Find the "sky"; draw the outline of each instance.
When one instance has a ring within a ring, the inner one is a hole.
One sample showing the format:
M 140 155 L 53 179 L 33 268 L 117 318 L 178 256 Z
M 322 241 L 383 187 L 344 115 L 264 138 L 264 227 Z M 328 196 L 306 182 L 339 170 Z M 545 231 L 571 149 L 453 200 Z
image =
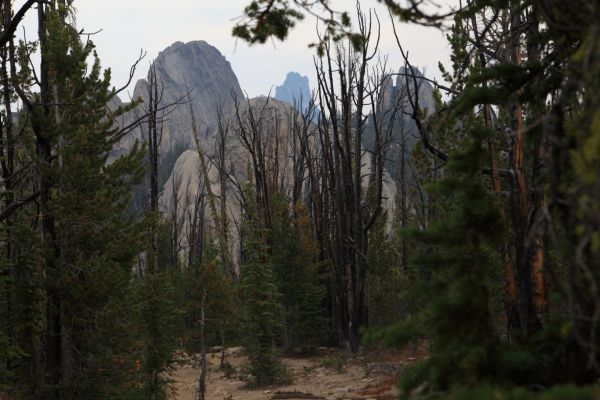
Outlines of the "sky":
M 315 86 L 313 58 L 315 51 L 307 46 L 316 40 L 316 18 L 308 16 L 295 28 L 284 42 L 274 41 L 251 46 L 231 36 L 231 30 L 249 0 L 77 0 L 73 3 L 77 11 L 76 21 L 78 28 L 88 32 L 101 31 L 92 37 L 104 68 L 111 68 L 114 86 L 120 87 L 127 81 L 131 64 L 136 60 L 141 50 L 146 52 L 146 57 L 140 64 L 130 89 L 132 93 L 135 81 L 146 76 L 149 63 L 160 51 L 176 41 L 204 40 L 219 49 L 231 64 L 243 90 L 251 97 L 275 92 L 275 86 L 283 82 L 288 72 L 293 71 L 309 77 L 311 88 Z M 449 49 L 444 32 L 411 24 L 397 24 L 399 37 L 413 65 L 425 70 L 427 76 L 441 80 L 438 63 L 448 64 Z M 387 66 L 395 71 L 404 64 L 396 45 L 386 8 L 374 0 L 361 0 L 362 10 L 375 9 L 381 21 L 381 36 L 380 55 L 388 57 Z M 37 35 L 35 11 L 30 11 L 23 25 L 27 37 L 32 40 Z M 335 9 L 353 9 L 356 2 L 347 0 L 333 0 Z M 446 4 L 451 4 L 453 0 L 439 0 Z M 15 7 L 19 6 L 24 0 L 15 1 Z M 21 28 L 19 36 L 24 36 Z

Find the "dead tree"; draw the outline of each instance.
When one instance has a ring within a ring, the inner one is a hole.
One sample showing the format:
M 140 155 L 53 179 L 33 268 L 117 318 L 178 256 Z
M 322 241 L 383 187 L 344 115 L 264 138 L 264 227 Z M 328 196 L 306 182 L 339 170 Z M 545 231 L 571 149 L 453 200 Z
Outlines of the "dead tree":
M 148 156 L 149 172 L 150 194 L 150 206 L 149 210 L 152 219 L 151 238 L 151 248 L 148 266 L 150 271 L 155 272 L 159 270 L 158 226 L 160 217 L 159 208 L 159 184 L 158 179 L 159 157 L 159 150 L 162 142 L 163 124 L 164 115 L 159 115 L 160 106 L 163 102 L 163 86 L 159 82 L 159 77 L 157 76 L 155 63 L 152 63 L 149 73 L 149 78 L 147 87 L 148 99 L 148 104 L 146 112 L 148 114 L 147 123 L 147 134 Z
M 215 154 L 212 160 L 212 164 L 216 166 L 218 172 L 219 182 L 219 217 L 220 231 L 224 242 L 228 249 L 230 244 L 229 231 L 230 226 L 228 212 L 228 187 L 231 178 L 228 167 L 228 159 L 229 143 L 231 127 L 231 119 L 224 115 L 222 104 L 217 107 L 217 130 L 215 140 Z M 236 270 L 230 258 L 225 271 L 233 281 L 237 281 L 238 278 Z
M 279 148 L 281 115 L 277 109 L 270 104 L 269 98 L 265 98 L 261 103 L 252 104 L 251 100 L 246 100 L 245 104 L 241 104 L 238 99 L 234 99 L 235 125 L 235 133 L 243 149 L 250 157 L 250 172 L 252 176 L 246 177 L 254 182 L 260 220 L 266 229 L 270 229 L 272 220 L 272 205 L 274 192 L 279 188 L 282 177 L 279 162 Z
M 14 45 L 12 39 L 4 43 L 0 42 L 0 80 L 2 84 L 2 103 L 4 114 L 0 119 L 0 174 L 1 182 L 0 191 L 4 199 L 2 212 L 8 210 L 15 204 L 16 181 L 15 172 L 15 124 L 13 123 L 12 100 L 13 91 L 11 83 L 11 71 L 9 73 L 10 59 L 14 54 Z M 8 282 L 14 281 L 16 276 L 17 256 L 13 243 L 13 230 L 17 214 L 12 212 L 5 220 L 4 249 L 4 255 L 9 266 L 6 271 L 1 271 L 5 278 L 1 281 Z M 0 3 L 4 27 L 9 26 L 12 13 L 11 1 L 4 0 Z M 12 297 L 10 288 L 6 288 L 5 311 L 5 315 L 10 319 L 12 312 Z M 12 324 L 8 322 L 6 329 L 7 336 L 12 338 Z
M 355 49 L 350 42 L 347 48 L 339 44 L 333 48 L 330 42 L 322 43 L 326 56 L 317 63 L 317 71 L 320 101 L 328 116 L 320 120 L 319 131 L 324 161 L 324 179 L 329 195 L 327 199 L 331 228 L 326 240 L 334 278 L 334 291 L 341 337 L 353 352 L 358 351 L 360 340 L 359 332 L 365 320 L 365 289 L 367 269 L 366 260 L 369 231 L 381 213 L 384 147 L 380 145 L 374 147 L 373 157 L 376 161 L 367 182 L 370 189 L 363 190 L 363 166 L 365 162 L 365 152 L 363 148 L 363 135 L 368 114 L 367 107 L 378 87 L 368 80 L 369 64 L 376 56 L 379 39 L 379 21 L 370 13 L 364 14 L 358 9 L 359 26 L 363 39 Z M 366 193 L 373 190 L 376 195 L 374 199 L 369 199 Z M 382 138 L 378 137 L 375 142 L 382 145 Z M 376 137 L 380 135 L 381 131 L 375 130 Z
M 180 216 L 180 205 L 181 197 L 180 193 L 181 185 L 181 177 L 174 170 L 173 172 L 170 189 L 172 196 L 172 201 L 170 213 L 170 231 L 171 253 L 171 266 L 174 271 L 179 263 L 179 255 L 181 248 L 181 238 L 182 216 Z
M 223 228 L 226 224 L 220 221 L 221 214 L 217 209 L 217 200 L 212 188 L 212 184 L 210 180 L 208 160 L 204 147 L 201 141 L 195 114 L 193 110 L 191 98 L 188 91 L 188 99 L 192 129 L 193 133 L 199 160 L 201 177 L 207 194 L 208 205 L 210 210 L 213 221 L 213 227 L 217 237 L 220 255 L 225 271 L 232 271 L 233 268 L 227 240 L 227 236 Z
M 513 235 L 510 243 L 506 242 L 501 249 L 505 273 L 505 304 L 509 330 L 518 325 L 525 336 L 530 336 L 541 327 L 542 320 L 548 309 L 548 288 L 546 282 L 546 258 L 544 254 L 547 226 L 544 222 L 547 211 L 544 199 L 544 181 L 540 176 L 544 168 L 545 140 L 543 135 L 537 135 L 533 153 L 528 152 L 526 135 L 537 131 L 536 124 L 526 127 L 525 119 L 538 120 L 544 112 L 542 104 L 529 104 L 525 108 L 521 102 L 522 88 L 512 92 L 507 104 L 498 105 L 510 116 L 508 126 L 495 126 L 491 104 L 482 104 L 484 122 L 489 129 L 508 133 L 508 160 L 505 170 L 501 168 L 495 139 L 492 135 L 488 141 L 488 148 L 492 154 L 491 168 L 486 168 L 483 172 L 491 176 L 493 190 L 498 194 L 506 192 L 501 189 L 504 185 L 500 178 L 504 178 L 509 189 L 506 201 L 499 199 L 498 208 L 507 208 L 512 221 Z M 493 10 L 491 18 L 485 17 L 485 8 L 480 11 L 484 26 L 480 32 L 475 13 L 471 18 L 472 27 L 463 27 L 463 33 L 471 45 L 461 67 L 464 71 L 474 59 L 479 61 L 479 68 L 485 68 L 490 62 L 509 63 L 516 66 L 522 65 L 523 53 L 530 59 L 539 59 L 540 55 L 536 44 L 530 43 L 525 48 L 522 38 L 526 30 L 536 32 L 539 28 L 539 22 L 536 18 L 535 7 L 524 9 L 519 1 L 511 1 L 502 10 Z M 413 110 L 412 117 L 417 126 L 421 142 L 430 154 L 442 162 L 448 161 L 447 152 L 433 143 L 427 123 L 418 109 L 419 91 L 415 90 L 409 97 Z M 394 26 L 396 41 L 407 66 L 406 81 L 416 87 L 419 80 L 401 44 Z M 526 166 L 533 161 L 532 180 L 526 172 Z M 454 87 L 451 93 L 460 95 L 465 87 Z M 473 2 L 468 2 L 468 7 L 475 7 Z

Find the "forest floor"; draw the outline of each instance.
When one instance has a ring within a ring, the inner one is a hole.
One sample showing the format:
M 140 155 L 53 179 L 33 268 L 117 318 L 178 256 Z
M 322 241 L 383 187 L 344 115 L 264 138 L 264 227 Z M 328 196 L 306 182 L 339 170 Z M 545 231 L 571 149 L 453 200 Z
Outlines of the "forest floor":
M 227 375 L 219 368 L 221 353 L 211 353 L 207 355 L 208 372 L 206 400 L 255 400 L 288 399 L 339 400 L 345 399 L 388 400 L 397 399 L 397 380 L 405 367 L 427 356 L 423 350 L 397 352 L 391 351 L 370 351 L 349 359 L 344 350 L 325 348 L 321 348 L 318 354 L 313 356 L 296 356 L 284 357 L 283 361 L 289 372 L 291 383 L 274 387 L 253 388 L 247 382 L 247 372 L 248 360 L 242 348 L 228 348 L 226 352 L 226 361 L 234 368 L 229 368 Z M 198 357 L 180 353 L 178 366 L 171 375 L 175 392 L 170 397 L 174 400 L 195 400 L 198 384 Z

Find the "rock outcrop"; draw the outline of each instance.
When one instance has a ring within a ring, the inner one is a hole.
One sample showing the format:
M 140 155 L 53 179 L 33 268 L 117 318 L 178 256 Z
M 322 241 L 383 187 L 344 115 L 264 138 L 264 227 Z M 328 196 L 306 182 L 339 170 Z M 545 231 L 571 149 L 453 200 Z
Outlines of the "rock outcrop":
M 237 78 L 226 58 L 214 47 L 203 41 L 195 41 L 187 43 L 177 42 L 160 52 L 155 61 L 157 75 L 160 83 L 165 90 L 163 103 L 167 104 L 187 100 L 186 96 L 189 90 L 195 115 L 198 121 L 204 128 L 215 126 L 217 119 L 217 110 L 220 106 L 227 113 L 232 106 L 236 97 L 240 102 L 244 97 Z M 189 119 L 188 107 L 176 107 L 168 119 L 169 123 L 174 123 Z
M 258 127 L 268 169 L 277 171 L 276 184 L 282 190 L 297 193 L 298 185 L 294 186 L 293 181 L 300 182 L 300 188 L 307 177 L 294 177 L 294 154 L 298 147 L 298 136 L 291 129 L 298 129 L 298 121 L 302 120 L 309 129 L 317 129 L 310 121 L 316 119 L 298 117 L 310 103 L 311 95 L 308 78 L 292 71 L 288 74 L 284 83 L 276 88 L 275 98 L 260 97 L 249 100 L 245 98 L 230 64 L 218 50 L 204 41 L 184 43 L 177 42 L 159 53 L 154 64 L 159 84 L 160 107 L 167 107 L 159 115 L 163 122 L 161 127 L 162 137 L 160 155 L 159 180 L 162 186 L 161 211 L 170 218 L 176 217 L 179 234 L 180 254 L 183 258 L 190 249 L 190 243 L 197 242 L 197 224 L 199 220 L 209 221 L 213 219 L 206 200 L 206 191 L 200 170 L 200 164 L 191 122 L 190 105 L 193 110 L 203 148 L 213 158 L 219 114 L 230 130 L 225 145 L 227 181 L 225 195 L 231 257 L 236 265 L 239 254 L 239 232 L 241 213 L 239 190 L 249 178 L 247 174 L 252 157 L 239 138 L 242 132 Z M 395 136 L 388 155 L 388 170 L 393 172 L 384 174 L 383 205 L 389 216 L 393 215 L 395 192 L 394 168 L 400 151 Z M 391 75 L 384 84 L 384 100 L 381 107 L 390 108 L 405 92 L 413 90 L 412 80 L 406 83 L 405 70 L 401 69 L 398 74 Z M 132 111 L 122 116 L 119 124 L 123 127 L 131 125 L 148 111 L 148 80 L 140 80 L 136 84 L 132 98 L 141 98 L 142 102 Z M 431 114 L 434 110 L 433 87 L 418 74 L 419 106 Z M 115 148 L 113 157 L 128 151 L 137 139 L 146 140 L 148 125 L 142 124 Z M 365 157 L 362 161 L 366 187 L 371 165 L 369 151 L 374 141 L 367 122 L 364 135 Z M 217 199 L 222 198 L 219 170 L 209 161 L 209 184 Z M 405 109 L 402 114 L 404 135 L 414 139 L 414 123 L 410 118 L 410 110 Z M 116 98 L 107 107 L 114 109 L 126 105 Z M 317 140 L 308 146 L 315 146 L 314 154 L 318 154 Z M 211 223 L 205 227 L 209 231 L 213 228 Z
M 308 106 L 311 100 L 311 92 L 308 77 L 300 75 L 299 73 L 289 71 L 283 84 L 276 87 L 274 98 L 292 105 L 304 112 Z
M 187 43 L 177 42 L 160 52 L 154 62 L 157 77 L 160 102 L 160 107 L 166 107 L 158 116 L 163 120 L 162 131 L 161 153 L 165 154 L 175 148 L 194 148 L 194 142 L 188 98 L 190 98 L 201 140 L 207 141 L 217 123 L 217 111 L 220 107 L 225 113 L 229 112 L 236 98 L 240 101 L 244 100 L 244 95 L 229 62 L 216 48 L 203 41 L 193 41 Z M 148 80 L 138 80 L 131 99 L 143 99 L 142 103 L 133 111 L 122 117 L 121 126 L 125 126 L 141 116 L 148 110 Z M 144 137 L 145 125 L 136 130 L 114 150 L 118 154 L 129 149 L 135 140 Z
M 292 131 L 294 127 L 293 118 L 299 114 L 292 105 L 272 98 L 257 97 L 240 104 L 239 113 L 241 121 L 237 119 L 237 113 L 231 113 L 224 117 L 232 123 L 226 146 L 226 169 L 229 176 L 226 195 L 231 257 L 237 265 L 239 258 L 239 235 L 237 230 L 241 224 L 241 203 L 235 193 L 248 179 L 246 172 L 251 162 L 251 154 L 242 146 L 238 135 L 242 128 L 249 130 L 250 111 L 255 122 L 260 128 L 260 133 L 267 164 L 279 172 L 275 183 L 291 196 L 294 177 L 294 166 L 292 160 L 292 154 L 298 145 L 293 139 L 297 137 Z M 189 233 L 192 229 L 193 217 L 197 212 L 198 200 L 206 195 L 200 172 L 199 154 L 195 151 L 189 150 L 180 155 L 164 187 L 161 205 L 165 213 L 177 208 L 178 221 L 182 233 L 179 239 L 182 253 L 186 253 L 190 247 Z M 382 191 L 384 208 L 389 216 L 393 215 L 393 211 L 396 189 L 394 181 L 389 174 L 385 171 Z M 211 165 L 208 172 L 212 192 L 220 199 L 221 191 L 217 168 Z M 368 151 L 363 162 L 364 185 L 367 186 L 370 173 L 371 164 Z M 205 205 L 204 212 L 208 219 L 212 220 L 210 209 Z M 317 128 L 313 124 L 311 129 Z M 317 146 L 316 141 L 312 145 Z
M 395 126 L 393 130 L 386 159 L 386 168 L 395 179 L 400 179 L 399 165 L 402 148 L 406 151 L 405 155 L 409 157 L 419 139 L 419 133 L 415 122 L 412 118 L 413 110 L 410 99 L 414 100 L 415 86 L 411 71 L 403 66 L 396 74 L 391 74 L 383 81 L 382 96 L 379 111 L 379 116 L 391 115 L 393 109 L 397 107 Z M 425 117 L 431 116 L 435 111 L 435 100 L 433 94 L 434 90 L 431 84 L 417 68 L 414 69 L 417 84 L 418 96 L 418 106 L 423 112 Z M 373 150 L 375 143 L 375 135 L 371 119 L 365 129 L 364 144 L 367 149 Z M 410 169 L 406 168 L 404 172 L 410 176 Z
M 240 122 L 234 109 L 223 116 L 230 126 L 226 143 L 226 169 L 228 176 L 226 188 L 226 202 L 229 231 L 229 249 L 232 260 L 237 264 L 239 257 L 239 231 L 242 205 L 239 200 L 239 188 L 248 180 L 247 169 L 250 162 L 250 155 L 241 143 L 238 136 L 241 127 L 247 128 L 250 110 L 260 127 L 260 134 L 265 142 L 265 149 L 270 148 L 268 157 L 276 156 L 280 162 L 282 179 L 289 179 L 292 173 L 289 163 L 289 153 L 292 147 L 289 141 L 293 136 L 290 130 L 289 117 L 297 112 L 292 106 L 286 103 L 264 97 L 260 97 L 241 102 L 239 106 Z M 194 237 L 193 232 L 194 216 L 198 214 L 198 202 L 205 199 L 202 213 L 211 221 L 212 215 L 206 200 L 207 193 L 202 177 L 198 152 L 194 149 L 183 152 L 178 158 L 170 175 L 165 184 L 161 204 L 162 213 L 169 214 L 176 208 L 178 223 L 181 228 L 179 240 L 182 255 L 186 254 L 191 248 L 190 238 Z M 207 162 L 211 190 L 219 201 L 222 195 L 218 172 L 214 164 Z M 273 143 L 277 143 L 277 155 L 272 154 L 270 150 L 274 149 Z M 213 225 L 204 227 L 210 232 Z M 210 145 L 206 149 L 211 155 Z
M 392 108 L 399 97 L 405 97 L 407 101 L 403 101 L 407 110 L 404 111 L 409 114 L 413 112 L 408 98 L 409 93 L 414 99 L 414 81 L 412 75 L 411 70 L 401 66 L 397 74 L 391 75 L 386 78 L 384 82 L 383 99 L 383 108 L 388 109 Z M 433 95 L 433 87 L 430 82 L 426 80 L 422 72 L 416 68 L 413 69 L 417 84 L 419 101 L 419 108 L 425 111 L 427 116 L 432 115 L 435 111 L 435 101 Z

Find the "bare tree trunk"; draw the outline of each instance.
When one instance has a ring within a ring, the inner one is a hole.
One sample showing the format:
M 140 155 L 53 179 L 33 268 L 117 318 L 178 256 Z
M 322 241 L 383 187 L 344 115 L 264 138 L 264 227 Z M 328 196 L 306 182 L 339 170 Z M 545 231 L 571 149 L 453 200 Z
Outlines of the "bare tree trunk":
M 223 368 L 225 363 L 225 358 L 226 354 L 225 349 L 225 339 L 224 330 L 222 326 L 219 328 L 220 340 L 221 347 L 220 354 L 220 367 Z
M 399 202 L 400 214 L 400 224 L 402 229 L 406 229 L 408 225 L 408 207 L 407 200 L 408 196 L 407 189 L 407 175 L 406 166 L 407 162 L 406 157 L 407 148 L 406 143 L 406 136 L 404 130 L 401 128 L 400 157 L 400 170 L 399 168 L 400 184 L 399 186 L 400 190 Z M 404 234 L 401 240 L 401 263 L 403 273 L 408 273 L 408 266 L 409 262 L 408 255 L 408 240 Z
M 219 177 L 220 193 L 220 218 L 218 222 L 220 223 L 220 230 L 222 237 L 221 241 L 227 249 L 227 257 L 228 261 L 224 264 L 227 273 L 234 282 L 238 277 L 232 262 L 229 257 L 229 222 L 227 210 L 227 189 L 228 175 L 226 162 L 227 144 L 230 126 L 230 120 L 226 120 L 223 114 L 222 108 L 217 108 L 218 124 L 218 129 L 216 141 L 217 153 L 217 164 Z
M 534 152 L 532 174 L 532 199 L 530 206 L 528 226 L 528 237 L 533 236 L 533 240 L 528 242 L 528 246 L 532 247 L 528 252 L 530 258 L 527 262 L 531 263 L 532 280 L 534 289 L 533 302 L 536 317 L 539 321 L 549 312 L 549 296 L 545 266 L 545 250 L 547 231 L 547 225 L 544 221 L 547 208 L 545 193 L 546 185 L 545 171 L 546 153 L 546 130 L 537 128 L 532 131 L 535 136 Z M 535 4 L 528 13 L 529 17 L 527 23 L 529 34 L 535 37 L 539 34 L 539 21 Z M 529 61 L 540 61 L 540 48 L 538 44 L 528 41 L 527 52 Z M 544 111 L 544 100 L 533 100 L 532 111 L 534 115 L 541 115 Z
M 158 151 L 160 144 L 160 139 L 158 129 L 158 111 L 160 101 L 158 83 L 158 78 L 156 72 L 156 68 L 153 62 L 150 69 L 148 87 L 149 104 L 148 115 L 148 155 L 150 186 L 150 212 L 152 220 L 151 233 L 151 246 L 148 266 L 150 273 L 155 273 L 159 271 L 158 225 L 160 215 L 158 207 L 159 188 L 158 187 Z
M 181 183 L 177 177 L 175 173 L 173 175 L 171 192 L 172 191 L 173 202 L 171 212 L 171 233 L 170 237 L 171 243 L 171 266 L 174 271 L 177 267 L 179 262 L 180 238 L 179 211 L 179 203 L 180 199 L 179 196 L 180 187 Z
M 221 259 L 226 270 L 232 270 L 227 240 L 222 228 L 223 224 L 220 220 L 220 214 L 217 210 L 216 201 L 216 197 L 212 189 L 206 160 L 206 156 L 201 142 L 194 112 L 192 106 L 191 98 L 188 98 L 190 110 L 190 116 L 200 164 L 200 170 L 207 193 L 209 207 L 212 215 L 214 228 L 217 235 Z
M 528 209 L 529 209 L 525 171 L 524 146 L 524 133 L 523 110 L 516 93 L 510 100 L 510 108 L 512 143 L 510 161 L 513 174 L 511 196 L 511 202 L 513 221 L 515 231 L 516 267 L 518 279 L 519 315 L 521 331 L 528 337 L 539 325 L 534 308 L 531 269 L 528 245 Z M 522 28 L 521 5 L 519 1 L 513 0 L 510 4 L 511 9 L 510 28 L 510 41 L 511 61 L 516 65 L 521 65 L 522 60 L 521 49 L 521 32 Z
M 372 16 L 361 13 L 359 6 L 358 11 L 359 27 L 365 39 L 359 50 L 354 51 L 349 43 L 348 48 L 336 47 L 335 59 L 331 54 L 330 43 L 324 43 L 326 67 L 322 61 L 318 67 L 319 96 L 329 113 L 328 121 L 322 120 L 321 133 L 325 160 L 325 174 L 330 186 L 335 189 L 329 198 L 333 215 L 324 217 L 335 220 L 331 230 L 331 257 L 334 277 L 333 281 L 336 301 L 339 305 L 338 316 L 343 339 L 354 354 L 358 351 L 360 343 L 360 330 L 365 320 L 366 257 L 368 246 L 369 231 L 380 214 L 384 156 L 380 153 L 383 147 L 379 145 L 379 132 L 376 131 L 377 140 L 373 163 L 376 167 L 367 183 L 376 190 L 377 197 L 372 205 L 362 185 L 363 150 L 362 137 L 365 122 L 364 103 L 377 88 L 368 88 L 367 69 L 378 48 L 370 43 L 372 28 Z M 375 87 L 381 86 L 375 82 Z
M 200 345 L 201 349 L 200 358 L 200 370 L 198 384 L 198 400 L 205 400 L 206 388 L 206 380 L 207 370 L 206 353 L 205 328 L 205 319 L 206 297 L 206 288 L 203 287 L 202 291 L 202 295 L 200 307 L 201 312 L 200 319 Z

